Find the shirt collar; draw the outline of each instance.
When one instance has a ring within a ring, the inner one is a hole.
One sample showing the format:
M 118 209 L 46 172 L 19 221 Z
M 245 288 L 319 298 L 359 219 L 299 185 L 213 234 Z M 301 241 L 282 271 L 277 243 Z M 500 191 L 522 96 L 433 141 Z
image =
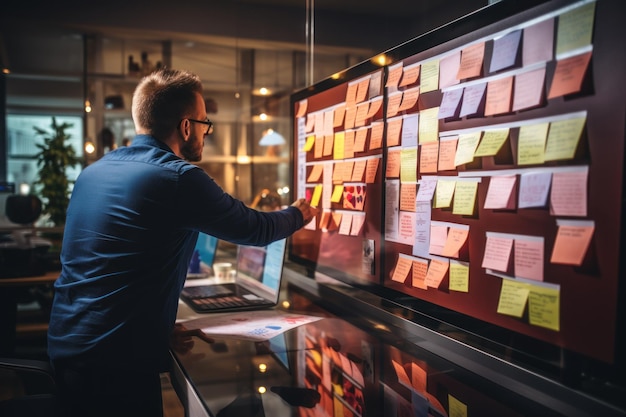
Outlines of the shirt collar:
M 131 146 L 140 145 L 156 147 L 169 152 L 174 153 L 170 147 L 163 142 L 157 139 L 150 135 L 142 134 L 134 136 Z

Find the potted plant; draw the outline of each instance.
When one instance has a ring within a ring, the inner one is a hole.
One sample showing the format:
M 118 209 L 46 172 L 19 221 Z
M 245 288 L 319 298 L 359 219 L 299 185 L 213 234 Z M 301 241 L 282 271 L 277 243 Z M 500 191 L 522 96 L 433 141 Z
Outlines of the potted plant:
M 39 170 L 37 179 L 34 184 L 37 188 L 43 203 L 42 213 L 48 216 L 50 221 L 56 226 L 64 226 L 67 208 L 69 203 L 70 189 L 71 182 L 67 175 L 66 170 L 80 163 L 80 158 L 76 157 L 76 153 L 71 144 L 67 143 L 71 136 L 65 131 L 74 125 L 66 122 L 58 124 L 55 117 L 52 117 L 51 132 L 35 126 L 34 128 L 37 134 L 43 137 L 43 143 L 36 144 L 39 151 L 36 155 Z

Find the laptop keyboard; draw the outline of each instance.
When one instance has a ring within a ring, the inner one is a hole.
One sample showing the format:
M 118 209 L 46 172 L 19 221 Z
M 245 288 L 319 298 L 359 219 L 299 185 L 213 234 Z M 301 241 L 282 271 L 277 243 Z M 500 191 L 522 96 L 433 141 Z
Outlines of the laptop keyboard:
M 248 306 L 257 304 L 263 300 L 255 301 L 247 300 L 241 297 L 235 296 L 223 296 L 225 297 L 211 298 L 205 298 L 197 299 L 193 300 L 193 304 L 198 310 L 207 311 L 218 309 L 234 308 L 244 306 Z
M 249 306 L 257 306 L 266 302 L 261 298 L 236 295 L 232 290 L 225 286 L 217 285 L 210 285 L 206 286 L 197 286 L 185 287 L 182 293 L 183 299 L 189 303 L 194 310 L 201 312 L 226 309 L 235 309 L 239 307 Z
M 234 294 L 230 289 L 224 286 L 218 285 L 208 285 L 206 286 L 196 286 L 186 287 L 182 290 L 185 296 L 191 299 L 196 299 L 216 297 L 222 297 Z

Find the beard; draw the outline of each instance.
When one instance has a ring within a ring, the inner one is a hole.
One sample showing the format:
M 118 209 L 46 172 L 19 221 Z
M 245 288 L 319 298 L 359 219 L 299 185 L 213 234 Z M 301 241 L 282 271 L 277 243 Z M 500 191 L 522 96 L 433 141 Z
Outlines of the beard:
M 199 141 L 194 137 L 187 141 L 182 143 L 180 150 L 181 154 L 186 161 L 193 162 L 197 162 L 201 161 L 204 142 L 203 138 Z

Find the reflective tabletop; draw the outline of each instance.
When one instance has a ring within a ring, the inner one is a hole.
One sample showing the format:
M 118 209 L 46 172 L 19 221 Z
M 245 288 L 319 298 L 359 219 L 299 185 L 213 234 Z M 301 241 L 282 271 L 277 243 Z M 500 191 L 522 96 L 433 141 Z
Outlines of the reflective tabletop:
M 191 416 L 336 416 L 555 416 L 591 415 L 556 400 L 557 407 L 530 395 L 524 384 L 511 388 L 502 387 L 496 375 L 479 375 L 442 357 L 436 350 L 423 348 L 418 336 L 410 336 L 402 329 L 333 302 L 334 307 L 300 286 L 290 283 L 285 285 L 277 310 L 320 317 L 318 321 L 298 326 L 265 341 L 252 341 L 229 337 L 214 337 L 212 344 L 193 336 L 193 347 L 187 351 L 172 352 L 174 366 L 173 377 L 176 388 Z M 183 322 L 201 317 L 181 301 L 178 321 Z

